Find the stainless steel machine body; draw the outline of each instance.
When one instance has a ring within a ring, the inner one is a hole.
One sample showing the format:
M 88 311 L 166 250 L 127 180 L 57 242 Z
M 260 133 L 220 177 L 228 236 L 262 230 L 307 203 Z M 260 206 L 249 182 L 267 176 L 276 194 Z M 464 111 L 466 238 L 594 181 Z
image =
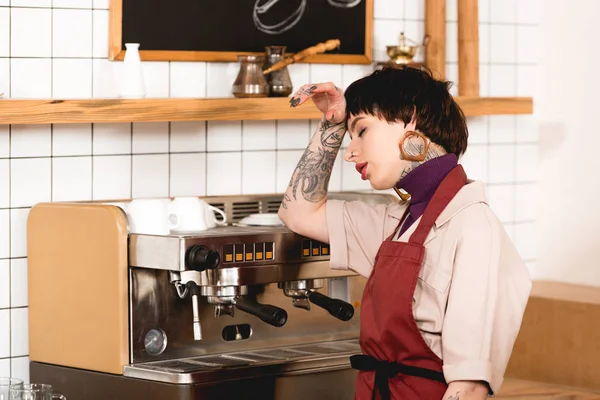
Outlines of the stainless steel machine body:
M 363 279 L 351 271 L 337 271 L 329 268 L 329 246 L 297 235 L 283 227 L 240 227 L 230 226 L 213 229 L 190 236 L 166 236 L 130 235 L 131 354 L 132 365 L 125 368 L 125 375 L 174 383 L 214 382 L 215 376 L 228 376 L 228 367 L 246 368 L 251 375 L 250 369 L 286 364 L 288 370 L 306 369 L 308 365 L 323 367 L 347 366 L 347 355 L 359 351 L 357 346 L 359 311 L 355 312 L 350 320 L 344 321 L 332 315 L 324 308 L 309 305 L 309 292 L 318 291 L 332 299 L 346 302 L 345 309 L 354 308 L 350 303 L 352 290 L 356 301 L 360 300 Z M 258 307 L 273 306 L 286 313 L 285 321 L 263 321 L 260 317 L 235 307 L 241 299 L 249 300 Z M 215 258 L 211 269 L 192 265 L 191 250 L 198 249 Z M 192 299 L 189 282 L 199 287 L 197 299 Z M 280 288 L 281 284 L 301 287 L 293 293 Z M 199 329 L 194 327 L 194 309 L 198 310 Z M 198 329 L 202 337 L 194 337 Z M 232 376 L 241 374 L 238 369 Z

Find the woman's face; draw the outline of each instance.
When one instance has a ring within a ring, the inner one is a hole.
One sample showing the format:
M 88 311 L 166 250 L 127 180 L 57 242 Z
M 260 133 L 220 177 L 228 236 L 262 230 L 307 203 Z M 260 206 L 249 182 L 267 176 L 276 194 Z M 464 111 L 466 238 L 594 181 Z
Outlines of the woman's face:
M 355 163 L 358 172 L 364 180 L 368 179 L 373 189 L 382 190 L 392 188 L 400 180 L 403 170 L 410 167 L 411 162 L 402 160 L 399 145 L 407 131 L 415 131 L 414 122 L 404 126 L 404 122 L 390 123 L 370 115 L 361 114 L 348 119 L 348 131 L 351 138 L 351 142 L 344 155 L 346 161 Z

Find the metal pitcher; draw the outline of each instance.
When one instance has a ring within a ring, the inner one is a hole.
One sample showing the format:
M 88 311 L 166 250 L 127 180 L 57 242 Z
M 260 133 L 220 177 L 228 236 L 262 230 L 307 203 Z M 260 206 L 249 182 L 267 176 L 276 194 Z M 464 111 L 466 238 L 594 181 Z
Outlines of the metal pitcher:
M 287 66 L 267 74 L 267 79 L 270 89 L 270 97 L 286 97 L 292 93 L 293 87 Z M 286 46 L 265 46 L 266 56 L 265 70 L 278 62 L 284 59 L 285 55 Z
M 269 85 L 265 77 L 264 77 L 262 68 L 265 61 L 265 56 L 245 55 L 238 55 L 237 58 L 240 63 L 240 69 L 232 88 L 232 94 L 236 97 L 265 97 L 269 95 Z

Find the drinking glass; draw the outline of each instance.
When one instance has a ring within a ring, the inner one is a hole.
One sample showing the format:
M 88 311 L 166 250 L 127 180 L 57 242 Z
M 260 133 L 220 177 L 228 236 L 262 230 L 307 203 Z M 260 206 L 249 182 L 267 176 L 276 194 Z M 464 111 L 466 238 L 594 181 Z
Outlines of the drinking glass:
M 10 387 L 10 400 L 51 400 L 55 399 L 64 400 L 68 400 L 62 394 L 54 393 L 51 385 L 45 384 L 25 384 L 20 387 Z
M 15 378 L 4 377 L 0 377 L 0 400 L 9 400 L 10 391 L 10 387 L 21 388 L 23 384 L 22 380 Z

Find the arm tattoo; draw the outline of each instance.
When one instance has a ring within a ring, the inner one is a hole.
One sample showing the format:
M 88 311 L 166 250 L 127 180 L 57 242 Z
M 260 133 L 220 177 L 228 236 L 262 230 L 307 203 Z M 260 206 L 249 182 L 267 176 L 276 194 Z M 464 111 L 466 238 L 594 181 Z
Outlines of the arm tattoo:
M 284 197 L 282 201 L 281 206 L 285 209 L 287 209 L 287 202 L 291 201 L 290 197 L 286 194 L 284 194 Z
M 424 149 L 424 144 L 421 139 L 411 137 L 407 141 L 405 152 L 410 155 L 416 156 L 423 153 Z M 441 155 L 440 153 L 430 146 L 427 152 L 426 157 L 424 161 L 417 161 L 411 162 L 410 166 L 404 168 L 401 174 L 401 179 L 405 176 L 411 171 L 421 164 L 426 162 Z
M 322 148 L 318 149 L 318 153 L 307 148 L 300 160 L 290 183 L 294 199 L 297 199 L 297 192 L 299 186 L 305 200 L 312 202 L 318 202 L 324 199 L 327 194 L 328 184 L 333 167 L 337 151 L 328 151 Z
M 445 399 L 448 400 L 460 400 L 459 393 L 460 392 L 456 392 L 456 394 L 454 395 L 450 395 Z
M 320 124 L 317 135 L 320 132 L 320 145 L 315 150 L 312 140 L 302 156 L 290 181 L 288 186 L 292 188 L 293 199 L 296 199 L 299 188 L 304 199 L 311 202 L 320 202 L 326 197 L 328 189 L 329 182 L 336 156 L 341 145 L 346 128 L 344 123 L 335 124 L 323 119 Z
M 345 131 L 345 123 L 334 124 L 324 119 L 320 122 L 319 131 L 321 134 L 321 146 L 328 148 L 333 148 L 337 150 L 341 145 Z

